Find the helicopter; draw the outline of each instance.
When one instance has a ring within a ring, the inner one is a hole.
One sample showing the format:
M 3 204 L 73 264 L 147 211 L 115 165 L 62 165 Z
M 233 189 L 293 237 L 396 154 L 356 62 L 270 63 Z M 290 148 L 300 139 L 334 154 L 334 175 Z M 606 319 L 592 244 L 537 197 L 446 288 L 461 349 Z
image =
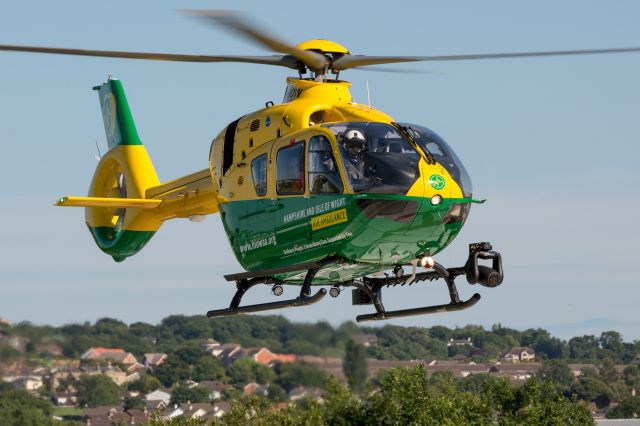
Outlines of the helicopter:
M 166 183 L 160 182 L 149 157 L 138 136 L 122 83 L 114 77 L 93 88 L 98 92 L 109 150 L 100 160 L 86 197 L 60 197 L 56 205 L 85 207 L 85 220 L 98 247 L 118 263 L 142 250 L 165 220 L 184 217 L 196 222 L 210 214 L 219 213 L 233 251 L 245 272 L 225 276 L 228 281 L 236 282 L 237 291 L 228 308 L 209 311 L 211 317 L 314 304 L 328 293 L 336 298 L 344 288 L 353 288 L 352 301 L 355 305 L 373 304 L 376 313 L 357 316 L 358 322 L 466 309 L 481 299 L 477 293 L 464 302 L 459 297 L 454 279 L 464 274 L 468 282 L 494 288 L 504 280 L 501 256 L 488 242 L 471 244 L 465 265 L 446 269 L 432 258 L 448 246 L 464 226 L 472 204 L 483 202 L 472 197 L 471 181 L 461 161 L 441 137 L 425 127 L 396 121 L 390 115 L 369 106 L 353 103 L 348 82 L 339 79 L 340 72 L 359 67 L 411 61 L 444 61 L 631 52 L 640 51 L 635 48 L 440 56 L 376 56 L 352 55 L 345 47 L 327 40 L 310 40 L 294 47 L 268 34 L 233 13 L 198 11 L 197 16 L 224 26 L 283 55 L 271 56 L 217 56 L 105 51 L 22 46 L 0 46 L 0 50 L 158 60 L 201 62 L 241 62 L 285 67 L 297 71 L 298 77 L 288 77 L 282 104 L 266 103 L 265 108 L 231 121 L 212 141 L 208 168 Z M 450 303 L 388 312 L 383 305 L 381 293 L 384 287 L 409 284 L 442 278 L 449 290 Z M 274 296 L 281 297 L 284 284 L 301 287 L 297 298 L 240 307 L 244 294 L 257 284 L 270 285 Z M 312 296 L 313 287 L 322 287 Z

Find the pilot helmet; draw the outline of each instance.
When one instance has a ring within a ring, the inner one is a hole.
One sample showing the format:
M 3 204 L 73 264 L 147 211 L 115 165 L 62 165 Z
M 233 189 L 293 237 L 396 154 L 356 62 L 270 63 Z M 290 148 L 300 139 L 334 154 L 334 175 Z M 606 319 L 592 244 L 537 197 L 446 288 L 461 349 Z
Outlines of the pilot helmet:
M 360 130 L 352 129 L 347 131 L 344 135 L 343 139 L 343 143 L 350 154 L 354 156 L 361 154 L 364 150 L 366 144 L 364 134 Z

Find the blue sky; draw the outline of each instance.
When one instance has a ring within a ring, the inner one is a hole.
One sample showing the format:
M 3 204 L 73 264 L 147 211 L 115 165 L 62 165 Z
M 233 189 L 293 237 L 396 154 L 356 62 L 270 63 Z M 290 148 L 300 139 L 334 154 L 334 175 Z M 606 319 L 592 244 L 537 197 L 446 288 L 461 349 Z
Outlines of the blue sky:
M 470 288 L 462 278 L 459 289 L 466 298 L 478 290 L 484 298 L 472 309 L 462 312 L 397 320 L 396 324 L 428 326 L 502 323 L 517 328 L 544 327 L 563 337 L 617 328 L 627 340 L 640 339 L 638 264 L 640 169 L 635 165 L 640 152 L 640 54 L 402 65 L 428 74 L 392 74 L 351 70 L 341 76 L 352 82 L 355 100 L 365 103 L 368 80 L 372 104 L 401 121 L 420 123 L 437 131 L 455 148 L 471 175 L 476 197 L 489 199 L 485 205 L 475 206 L 461 235 L 437 260 L 452 267 L 464 263 L 468 242 L 489 240 L 503 253 L 506 279 L 497 289 Z M 226 305 L 234 290 L 221 276 L 239 270 L 217 215 L 202 223 L 168 222 L 140 254 L 118 265 L 94 246 L 80 209 L 54 208 L 51 203 L 62 194 L 85 195 L 94 169 L 95 140 L 104 148 L 105 138 L 97 97 L 90 89 L 111 74 L 122 80 L 141 136 L 163 181 L 206 167 L 210 140 L 232 119 L 282 98 L 287 69 L 241 64 L 187 64 L 0 52 L 0 142 L 3 155 L 0 170 L 0 317 L 59 325 L 110 316 L 126 320 L 155 322 L 172 313 L 197 314 Z M 86 48 L 212 54 L 271 54 L 239 38 L 176 12 L 180 9 L 203 8 L 243 10 L 282 38 L 295 43 L 314 38 L 328 38 L 344 45 L 356 54 L 389 55 L 429 55 L 640 46 L 640 3 L 633 1 L 444 2 L 402 1 L 382 7 L 358 1 L 302 7 L 300 2 L 160 1 L 112 2 L 99 8 L 86 1 L 27 1 L 5 3 L 0 10 L 0 43 Z M 280 312 L 295 321 L 329 320 L 335 325 L 369 309 L 351 307 L 349 294 L 308 307 Z M 446 302 L 446 291 L 441 282 L 385 292 L 387 308 Z M 269 293 L 267 288 L 255 290 L 246 301 L 265 300 Z

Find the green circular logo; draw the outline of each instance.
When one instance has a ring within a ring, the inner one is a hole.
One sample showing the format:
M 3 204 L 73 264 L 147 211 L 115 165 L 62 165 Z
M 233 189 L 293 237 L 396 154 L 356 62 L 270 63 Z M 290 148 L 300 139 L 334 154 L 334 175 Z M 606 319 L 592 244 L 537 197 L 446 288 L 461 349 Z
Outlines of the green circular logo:
M 433 188 L 437 190 L 441 190 L 445 185 L 445 179 L 441 176 L 437 174 L 432 174 L 429 179 L 429 183 Z

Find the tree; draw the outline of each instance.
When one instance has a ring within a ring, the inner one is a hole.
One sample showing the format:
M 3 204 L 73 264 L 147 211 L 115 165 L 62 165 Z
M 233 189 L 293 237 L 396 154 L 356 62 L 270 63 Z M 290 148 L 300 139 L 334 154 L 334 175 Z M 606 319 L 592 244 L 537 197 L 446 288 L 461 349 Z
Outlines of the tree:
M 581 337 L 575 337 L 569 340 L 568 344 L 569 348 L 569 356 L 571 359 L 585 361 L 593 361 L 597 359 L 600 350 L 598 340 L 595 336 L 590 335 L 586 335 Z
M 251 382 L 255 380 L 254 364 L 257 364 L 252 359 L 248 358 L 244 358 L 236 361 L 230 365 L 227 369 L 227 375 L 229 376 L 231 383 L 238 385 L 247 383 Z
M 183 347 L 177 350 L 173 355 L 173 356 L 178 358 L 186 364 L 192 366 L 196 364 L 203 356 L 203 350 L 197 347 L 187 346 L 188 347 Z
M 180 404 L 188 402 L 195 403 L 201 403 L 209 401 L 209 392 L 205 389 L 200 387 L 196 387 L 190 388 L 182 386 L 179 386 L 173 390 L 171 396 L 170 404 Z
M 571 386 L 571 392 L 577 395 L 579 399 L 592 402 L 595 402 L 598 408 L 603 408 L 609 405 L 609 404 L 613 398 L 613 393 L 610 387 L 597 378 L 587 376 L 587 377 L 582 376 Z
M 449 340 L 451 332 L 451 330 L 446 327 L 442 326 L 434 326 L 429 329 L 429 335 L 433 338 L 440 340 L 445 341 L 445 342 Z
M 280 385 L 273 383 L 275 384 L 270 384 L 267 388 L 267 395 L 268 399 L 274 402 L 286 401 L 288 397 L 287 392 Z
M 327 373 L 313 366 L 299 363 L 278 363 L 273 367 L 277 377 L 274 381 L 288 392 L 294 388 L 300 386 L 320 388 L 325 388 L 328 381 L 328 377 Z
M 231 382 L 238 385 L 255 381 L 262 384 L 266 384 L 272 382 L 275 378 L 275 372 L 270 367 L 262 365 L 249 358 L 244 358 L 235 362 L 228 367 L 227 372 Z
M 626 352 L 621 334 L 615 331 L 606 331 L 601 333 L 599 340 L 600 345 L 603 349 L 607 351 L 615 357 L 617 361 L 622 361 L 625 357 L 625 352 Z
M 457 380 L 456 385 L 459 391 L 468 392 L 478 395 L 483 394 L 489 386 L 493 384 L 497 379 L 488 373 L 480 373 L 478 374 L 472 374 L 466 377 Z
M 367 357 L 366 350 L 363 345 L 356 344 L 353 340 L 349 340 L 345 348 L 345 354 L 343 360 L 343 370 L 349 384 L 352 388 L 358 391 L 362 391 L 366 383 L 368 372 Z
M 119 387 L 109 378 L 103 375 L 92 375 L 94 376 L 81 375 L 77 385 L 77 390 L 80 407 L 96 407 L 106 405 L 115 405 L 119 403 Z
M 128 411 L 129 410 L 144 410 L 145 406 L 145 403 L 143 399 L 139 397 L 126 397 L 124 400 L 123 405 L 123 409 Z
M 192 377 L 194 381 L 215 380 L 222 380 L 225 376 L 225 371 L 224 367 L 219 359 L 209 355 L 200 358 L 195 365 L 192 372 Z
M 543 337 L 538 339 L 533 346 L 533 348 L 536 352 L 536 355 L 540 355 L 542 358 L 549 359 L 554 359 L 565 358 L 568 352 L 568 348 L 567 344 L 563 341 L 557 338 L 553 337 Z
M 629 396 L 621 401 L 617 406 L 607 411 L 606 416 L 607 418 L 616 419 L 614 418 L 624 419 L 628 419 L 640 416 L 640 398 L 636 396 L 633 397 Z
M 640 367 L 633 365 L 629 365 L 624 368 L 623 374 L 625 383 L 630 389 L 634 389 L 636 392 L 640 391 Z
M 178 382 L 189 378 L 191 373 L 188 365 L 178 357 L 171 357 L 154 369 L 153 375 L 165 386 L 169 387 Z
M 139 379 L 129 383 L 127 387 L 131 390 L 140 392 L 144 394 L 147 394 L 161 387 L 160 381 L 155 377 L 151 375 L 143 374 Z
M 53 425 L 54 421 L 52 418 L 52 406 L 50 403 L 43 401 L 31 396 L 27 392 L 14 390 L 10 384 L 6 384 L 0 381 L 0 423 L 5 426 L 41 425 L 46 426 Z
M 3 344 L 1 345 L 0 346 L 0 362 L 6 362 L 16 358 L 20 356 L 21 354 L 20 352 L 7 344 Z
M 115 337 L 119 337 L 124 335 L 128 333 L 129 329 L 127 325 L 123 322 L 115 319 L 109 318 L 102 318 L 97 320 L 94 326 L 93 325 L 93 330 L 96 335 L 106 335 Z
M 616 364 L 614 360 L 610 358 L 607 358 L 602 361 L 602 364 L 599 370 L 599 376 L 602 381 L 607 384 L 610 385 L 616 382 L 621 378 L 616 368 Z
M 537 374 L 540 378 L 553 380 L 553 381 L 562 386 L 563 389 L 568 389 L 574 381 L 575 377 L 565 360 L 550 360 L 545 362 L 544 362 Z
M 267 384 L 273 382 L 276 376 L 272 368 L 261 364 L 256 363 L 254 366 L 255 382 L 262 384 Z

